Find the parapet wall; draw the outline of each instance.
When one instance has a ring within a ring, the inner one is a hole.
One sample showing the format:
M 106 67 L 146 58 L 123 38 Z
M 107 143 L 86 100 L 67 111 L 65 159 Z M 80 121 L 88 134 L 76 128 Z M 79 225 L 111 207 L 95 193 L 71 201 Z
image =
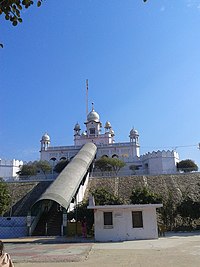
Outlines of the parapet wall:
M 162 158 L 162 157 L 164 158 L 169 157 L 179 159 L 179 157 L 178 152 L 174 151 L 175 150 L 169 151 L 171 150 L 164 151 L 166 150 L 161 151 L 159 150 L 157 151 L 149 152 L 143 155 L 141 155 L 141 160 L 146 160 L 154 158 Z
M 15 160 L 15 159 L 12 160 L 0 159 L 0 168 L 1 166 L 3 167 L 7 167 L 5 166 L 10 167 L 18 167 L 22 165 L 23 165 L 23 161 L 19 160 Z
M 23 165 L 23 161 L 12 159 L 14 160 L 10 160 L 0 159 L 0 177 L 5 178 L 3 179 L 8 179 L 13 177 L 17 177 L 18 176 L 17 173 L 20 169 L 20 165 L 21 166 Z

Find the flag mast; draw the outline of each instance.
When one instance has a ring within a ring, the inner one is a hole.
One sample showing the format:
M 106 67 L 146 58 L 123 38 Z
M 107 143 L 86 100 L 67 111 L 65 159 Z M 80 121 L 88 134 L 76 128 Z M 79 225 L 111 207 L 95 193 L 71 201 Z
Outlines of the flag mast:
M 87 119 L 88 111 L 88 79 L 86 79 L 86 117 Z

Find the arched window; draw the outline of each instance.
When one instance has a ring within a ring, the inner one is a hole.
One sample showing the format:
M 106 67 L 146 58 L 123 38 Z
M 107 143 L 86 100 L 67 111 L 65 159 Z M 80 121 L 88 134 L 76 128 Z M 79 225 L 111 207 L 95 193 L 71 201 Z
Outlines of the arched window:
M 57 161 L 58 160 L 54 157 L 53 156 L 50 160 L 51 167 L 52 165 L 54 167 Z
M 66 160 L 66 157 L 61 157 L 60 160 Z
M 90 128 L 90 135 L 95 135 L 95 128 Z
M 112 157 L 113 158 L 118 158 L 118 155 L 117 154 L 113 154 Z

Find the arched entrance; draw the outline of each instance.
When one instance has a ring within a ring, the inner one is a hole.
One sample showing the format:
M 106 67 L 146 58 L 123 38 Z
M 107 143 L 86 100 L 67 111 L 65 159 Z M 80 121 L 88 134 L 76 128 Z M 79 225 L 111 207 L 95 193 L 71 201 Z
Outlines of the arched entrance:
M 58 203 L 54 201 L 46 199 L 36 203 L 37 204 L 33 206 L 31 210 L 31 215 L 34 216 L 35 214 L 37 224 L 35 228 L 31 234 L 33 236 L 59 236 L 63 235 L 64 228 L 63 225 L 63 214 L 67 214 L 64 208 Z M 37 217 L 38 215 L 38 219 L 37 221 Z

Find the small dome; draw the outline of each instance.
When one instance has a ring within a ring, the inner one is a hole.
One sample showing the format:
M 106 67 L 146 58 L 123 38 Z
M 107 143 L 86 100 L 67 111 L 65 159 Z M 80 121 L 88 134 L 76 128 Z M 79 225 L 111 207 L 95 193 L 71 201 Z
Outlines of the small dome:
M 87 134 L 84 130 L 84 132 L 82 132 L 82 136 L 87 136 Z
M 94 110 L 94 107 L 91 112 L 87 115 L 87 120 L 88 122 L 92 121 L 99 122 L 100 120 L 99 114 Z
M 106 129 L 110 129 L 111 127 L 111 123 L 108 121 L 106 121 L 104 129 L 105 128 Z
M 138 131 L 133 128 L 132 128 L 130 132 L 130 136 L 133 136 L 138 135 Z
M 115 134 L 113 129 L 111 129 L 110 132 L 111 136 L 114 136 Z
M 80 131 L 80 125 L 77 123 L 79 122 L 77 122 L 74 128 L 75 131 Z
M 50 141 L 50 138 L 48 134 L 46 132 L 42 137 L 42 141 Z

